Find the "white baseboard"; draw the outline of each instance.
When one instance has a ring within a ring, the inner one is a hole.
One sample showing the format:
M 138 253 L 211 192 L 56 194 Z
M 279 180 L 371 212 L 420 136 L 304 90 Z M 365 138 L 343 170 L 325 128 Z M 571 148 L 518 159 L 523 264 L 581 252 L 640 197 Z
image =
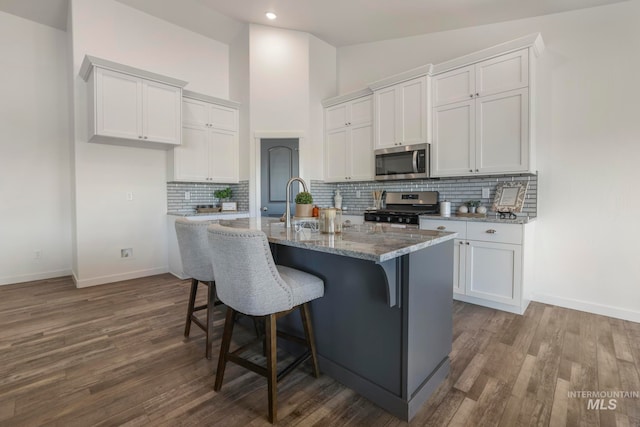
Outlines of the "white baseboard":
M 640 311 L 636 311 L 607 305 L 574 299 L 561 297 L 545 294 L 533 293 L 531 296 L 532 301 L 534 301 L 591 313 L 640 323 Z
M 163 266 L 150 269 L 139 270 L 125 273 L 101 276 L 79 280 L 74 273 L 72 277 L 77 288 L 81 288 L 94 286 L 116 282 L 154 275 L 166 273 L 168 272 L 168 266 Z
M 0 285 L 5 285 L 28 282 L 32 281 L 49 279 L 71 275 L 71 270 L 68 269 L 64 270 L 58 270 L 45 272 L 4 277 L 0 278 Z

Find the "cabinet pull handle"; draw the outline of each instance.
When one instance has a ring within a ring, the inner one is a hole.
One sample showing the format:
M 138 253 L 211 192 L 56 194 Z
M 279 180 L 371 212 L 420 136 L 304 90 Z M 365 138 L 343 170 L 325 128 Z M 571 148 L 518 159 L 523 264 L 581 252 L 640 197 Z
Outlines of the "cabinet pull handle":
M 486 230 L 486 233 L 491 234 L 495 234 L 498 232 L 494 229 L 488 229 L 490 230 Z
M 440 230 L 444 230 L 447 228 L 444 226 L 438 226 L 437 229 Z

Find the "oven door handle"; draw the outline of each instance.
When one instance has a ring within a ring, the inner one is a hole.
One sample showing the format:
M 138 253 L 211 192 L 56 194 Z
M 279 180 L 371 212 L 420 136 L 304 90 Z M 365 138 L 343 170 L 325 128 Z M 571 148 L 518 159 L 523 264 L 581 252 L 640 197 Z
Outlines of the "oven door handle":
M 413 153 L 412 159 L 413 169 L 413 173 L 418 173 L 418 166 L 417 162 L 418 158 L 418 150 L 414 150 Z

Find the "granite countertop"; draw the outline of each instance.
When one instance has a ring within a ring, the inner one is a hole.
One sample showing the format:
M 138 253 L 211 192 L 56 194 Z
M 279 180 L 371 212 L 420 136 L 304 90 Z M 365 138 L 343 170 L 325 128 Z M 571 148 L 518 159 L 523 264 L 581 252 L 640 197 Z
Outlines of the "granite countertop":
M 457 216 L 454 214 L 448 217 L 432 214 L 426 214 L 420 215 L 420 218 L 435 220 L 447 220 L 460 221 L 483 222 L 499 223 L 512 224 L 526 224 L 535 221 L 537 217 L 520 216 L 515 219 L 499 219 L 498 214 L 492 213 L 494 214 L 487 214 L 487 217 L 483 218 Z
M 238 228 L 258 229 L 265 232 L 269 242 L 323 252 L 378 262 L 382 262 L 456 238 L 458 233 L 432 231 L 395 227 L 385 224 L 369 223 L 344 227 L 342 234 L 325 234 L 305 228 L 298 231 L 291 229 L 285 229 L 284 224 L 277 219 L 269 218 L 245 218 L 233 220 L 220 220 L 220 225 Z
M 176 212 L 168 211 L 167 214 L 168 215 L 183 217 L 207 216 L 222 216 L 220 217 L 231 215 L 249 215 L 248 211 L 221 212 L 195 213 L 197 212 Z

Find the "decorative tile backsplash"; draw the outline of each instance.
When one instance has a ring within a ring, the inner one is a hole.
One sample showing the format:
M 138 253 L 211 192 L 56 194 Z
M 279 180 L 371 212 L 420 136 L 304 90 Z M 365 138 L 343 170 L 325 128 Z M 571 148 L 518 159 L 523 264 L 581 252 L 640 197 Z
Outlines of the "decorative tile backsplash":
M 230 187 L 232 191 L 232 196 L 230 200 L 238 203 L 238 211 L 249 211 L 249 181 L 242 181 L 237 184 L 194 183 L 172 182 L 167 182 L 167 208 L 168 212 L 183 213 L 195 213 L 196 205 L 214 205 L 219 202 L 214 195 L 214 191 Z M 190 199 L 185 201 L 185 194 L 187 191 L 190 195 Z
M 499 182 L 512 181 L 529 182 L 523 211 L 520 215 L 533 217 L 537 216 L 537 176 L 523 175 L 495 176 L 414 180 L 392 181 L 383 182 L 375 181 L 340 183 L 335 184 L 318 181 L 311 181 L 311 191 L 315 203 L 322 207 L 333 206 L 333 198 L 336 189 L 340 189 L 343 199 L 342 205 L 346 210 L 345 214 L 360 214 L 365 210 L 373 205 L 372 191 L 376 190 L 397 191 L 439 191 L 440 200 L 449 200 L 452 205 L 452 212 L 456 212 L 459 206 L 470 200 L 480 200 L 482 205 L 490 209 L 495 195 L 496 187 Z M 489 198 L 482 198 L 482 188 L 490 188 Z
M 523 211 L 520 215 L 533 217 L 537 216 L 537 176 L 524 175 L 494 176 L 397 181 L 379 182 L 375 181 L 340 183 L 327 183 L 315 180 L 311 181 L 310 188 L 315 204 L 321 207 L 332 207 L 336 188 L 340 189 L 343 199 L 343 208 L 346 208 L 345 214 L 360 214 L 373 205 L 372 192 L 376 190 L 397 191 L 439 191 L 441 200 L 449 200 L 452 205 L 452 212 L 456 212 L 460 205 L 470 200 L 480 200 L 482 205 L 490 209 L 495 195 L 496 186 L 499 182 L 512 181 L 529 182 Z M 213 194 L 215 190 L 231 187 L 233 194 L 231 200 L 237 202 L 239 211 L 249 211 L 249 182 L 246 180 L 236 184 L 192 183 L 171 182 L 167 183 L 168 212 L 195 213 L 196 205 L 218 204 Z M 489 198 L 482 198 L 482 188 L 490 188 Z M 190 193 L 190 200 L 184 200 L 185 191 Z

